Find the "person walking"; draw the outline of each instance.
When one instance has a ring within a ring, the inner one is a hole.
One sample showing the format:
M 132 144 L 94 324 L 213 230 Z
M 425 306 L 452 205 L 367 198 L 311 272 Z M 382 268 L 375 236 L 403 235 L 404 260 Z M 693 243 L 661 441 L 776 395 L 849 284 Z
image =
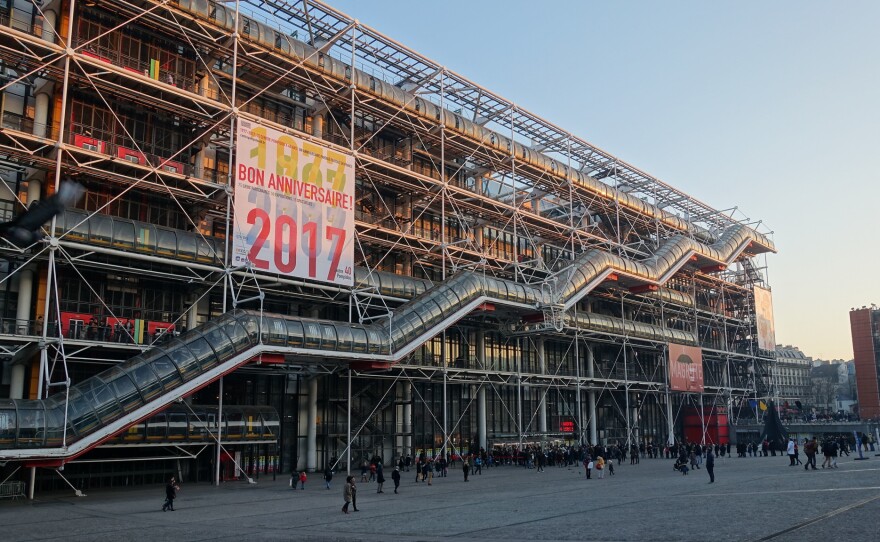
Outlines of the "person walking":
M 385 480 L 383 471 L 383 467 L 380 462 L 377 466 L 376 478 L 377 484 L 377 494 L 384 493 L 383 487 Z
M 331 490 L 330 485 L 333 475 L 333 472 L 331 466 L 328 465 L 325 469 L 323 478 L 324 477 L 326 488 L 327 490 Z
M 604 469 L 605 461 L 602 456 L 598 456 L 595 463 L 595 467 L 597 471 L 598 479 L 604 479 Z
M 398 495 L 398 490 L 400 483 L 401 476 L 399 467 L 395 467 L 395 469 L 392 473 L 392 480 L 394 484 L 394 493 Z
M 824 458 L 821 468 L 825 469 L 827 464 L 829 469 L 831 466 L 831 445 L 830 440 L 827 439 L 823 441 L 822 447 L 822 451 Z
M 174 511 L 173 501 L 175 500 L 177 492 L 180 489 L 174 476 L 172 476 L 166 486 L 166 499 L 164 503 L 162 508 L 163 512 L 168 511 L 166 510 Z
M 301 485 L 300 489 L 303 490 L 305 489 L 305 484 L 307 480 L 307 475 L 305 471 L 301 471 L 299 475 L 299 481 Z
M 353 476 L 347 476 L 345 484 L 343 489 L 344 503 L 342 510 L 343 513 L 348 514 L 349 513 L 348 508 L 350 504 L 353 501 L 355 492 L 355 484 Z
M 432 466 L 428 460 L 426 459 L 421 462 L 421 476 L 422 474 L 421 481 L 423 482 L 427 482 L 429 472 L 432 472 Z
M 469 464 L 467 459 L 464 459 L 462 468 L 464 476 L 464 481 L 468 483 L 468 477 L 470 470 Z
M 709 475 L 710 479 L 710 483 L 714 483 L 715 479 L 714 474 L 714 463 L 715 457 L 711 447 L 707 447 L 706 454 L 705 466 L 706 470 Z
M 832 440 L 830 444 L 831 456 L 831 461 L 828 468 L 838 468 L 837 461 L 838 454 L 839 448 L 838 442 L 836 440 Z
M 795 457 L 795 445 L 793 439 L 790 437 L 787 446 L 787 453 L 790 459 L 790 466 L 796 466 Z
M 816 463 L 816 458 L 818 451 L 818 445 L 816 437 L 813 437 L 813 439 L 808 441 L 809 440 L 805 439 L 804 449 L 807 457 L 807 461 L 804 466 L 806 471 L 807 470 L 812 467 L 812 470 L 817 470 Z

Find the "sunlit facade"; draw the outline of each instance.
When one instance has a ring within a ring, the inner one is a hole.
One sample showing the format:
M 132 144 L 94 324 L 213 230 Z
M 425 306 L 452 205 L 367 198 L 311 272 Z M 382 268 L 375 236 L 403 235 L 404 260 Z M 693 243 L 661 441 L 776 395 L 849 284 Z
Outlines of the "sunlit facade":
M 8 218 L 54 192 L 62 179 L 72 178 L 88 190 L 80 203 L 50 224 L 48 241 L 23 249 L 4 244 L 2 305 L 5 402 L 0 402 L 0 454 L 12 463 L 58 465 L 83 484 L 156 481 L 179 456 L 149 468 L 122 461 L 103 471 L 81 460 L 93 457 L 137 458 L 155 455 L 148 447 L 207 438 L 217 419 L 193 421 L 162 412 L 170 403 L 273 407 L 279 420 L 252 431 L 249 416 L 228 421 L 230 437 L 220 455 L 210 451 L 183 460 L 185 478 L 209 481 L 223 462 L 221 478 L 321 468 L 334 460 L 359 464 L 365 457 L 452 453 L 509 445 L 593 442 L 630 444 L 681 438 L 685 417 L 704 408 L 726 409 L 734 420 L 751 399 L 769 397 L 774 351 L 758 347 L 754 287 L 767 288 L 765 254 L 776 251 L 772 239 L 735 216 L 719 211 L 319 2 L 217 3 L 206 0 L 111 2 L 5 2 L 0 8 L 1 174 L 7 188 L 1 207 Z M 352 284 L 230 265 L 237 164 L 235 137 L 243 122 L 289 135 L 354 163 Z M 671 389 L 666 358 L 669 344 L 700 347 L 700 389 Z M 45 485 L 56 484 L 53 471 L 36 471 Z

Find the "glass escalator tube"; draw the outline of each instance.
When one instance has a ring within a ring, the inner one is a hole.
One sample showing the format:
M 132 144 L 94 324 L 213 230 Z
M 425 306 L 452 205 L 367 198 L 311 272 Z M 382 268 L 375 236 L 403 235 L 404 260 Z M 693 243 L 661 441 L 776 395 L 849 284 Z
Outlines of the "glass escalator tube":
M 16 448 L 16 437 L 18 424 L 17 415 L 16 400 L 12 399 L 0 399 L 0 448 Z

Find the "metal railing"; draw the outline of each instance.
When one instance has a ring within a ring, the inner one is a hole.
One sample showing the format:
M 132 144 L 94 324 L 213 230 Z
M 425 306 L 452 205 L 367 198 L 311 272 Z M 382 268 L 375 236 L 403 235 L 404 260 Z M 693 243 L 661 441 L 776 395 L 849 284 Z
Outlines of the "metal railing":
M 24 482 L 16 481 L 12 481 L 8 482 L 0 483 L 0 499 L 7 498 L 16 499 L 20 497 L 25 497 L 25 486 Z

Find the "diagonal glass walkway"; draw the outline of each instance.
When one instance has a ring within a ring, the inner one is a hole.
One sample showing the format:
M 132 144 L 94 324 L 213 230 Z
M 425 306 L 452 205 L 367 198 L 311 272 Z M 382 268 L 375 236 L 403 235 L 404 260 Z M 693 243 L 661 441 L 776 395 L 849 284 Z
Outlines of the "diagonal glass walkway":
M 390 362 L 399 360 L 484 303 L 493 303 L 528 311 L 551 305 L 567 310 L 612 273 L 622 274 L 637 282 L 661 285 L 694 257 L 725 265 L 735 260 L 749 246 L 753 252 L 773 250 L 773 245 L 765 237 L 742 225 L 730 229 L 709 247 L 686 237 L 672 237 L 650 258 L 637 262 L 598 250 L 586 251 L 546 289 L 465 271 L 422 293 L 396 309 L 392 318 L 368 325 L 334 322 L 237 309 L 69 388 L 69 402 L 62 393 L 44 400 L 0 399 L 0 460 L 61 463 L 88 451 L 121 431 L 264 354 L 310 355 L 345 360 L 374 360 Z

